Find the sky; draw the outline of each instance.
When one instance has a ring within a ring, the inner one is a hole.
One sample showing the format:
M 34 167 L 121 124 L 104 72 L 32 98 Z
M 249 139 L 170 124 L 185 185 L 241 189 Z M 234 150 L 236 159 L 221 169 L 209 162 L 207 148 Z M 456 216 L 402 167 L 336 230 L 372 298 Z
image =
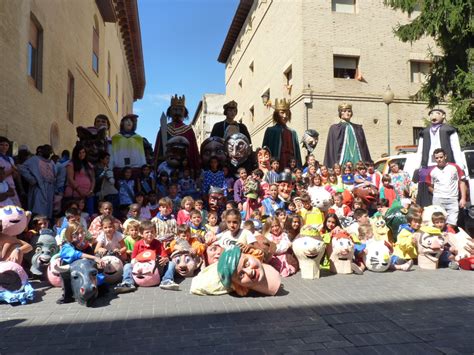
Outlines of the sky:
M 134 112 L 139 116 L 137 133 L 145 137 L 154 145 L 157 133 L 159 129 L 161 113 L 166 111 L 169 105 L 171 94 L 186 95 L 186 104 L 191 121 L 203 94 L 211 93 L 225 93 L 225 66 L 217 61 L 218 57 L 239 2 L 238 0 L 138 0 L 146 83 L 144 97 L 134 103 Z

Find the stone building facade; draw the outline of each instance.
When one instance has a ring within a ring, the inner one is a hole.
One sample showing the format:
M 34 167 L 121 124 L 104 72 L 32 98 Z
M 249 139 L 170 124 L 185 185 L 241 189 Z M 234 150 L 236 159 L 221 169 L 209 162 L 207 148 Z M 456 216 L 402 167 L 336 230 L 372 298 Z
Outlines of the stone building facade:
M 396 100 L 390 105 L 390 136 L 391 154 L 395 153 L 394 146 L 414 144 L 419 129 L 424 126 L 427 115 L 426 102 L 416 102 L 412 99 L 429 68 L 428 49 L 440 54 L 429 37 L 411 44 L 398 41 L 392 30 L 399 24 L 409 23 L 411 18 L 407 15 L 384 6 L 383 0 L 296 0 L 290 1 L 268 0 L 241 0 L 229 29 L 218 59 L 225 64 L 226 95 L 239 103 L 239 116 L 249 128 L 255 147 L 261 144 L 266 127 L 272 124 L 272 107 L 262 103 L 262 94 L 269 94 L 269 105 L 276 98 L 291 98 L 292 121 L 289 125 L 297 131 L 300 138 L 306 128 L 316 129 L 321 135 L 316 154 L 318 161 L 323 159 L 329 125 L 339 122 L 337 108 L 340 102 L 352 103 L 354 113 L 353 122 L 363 124 L 372 157 L 374 161 L 387 151 L 387 106 L 381 99 L 389 84 Z
M 225 94 L 204 94 L 199 103 L 191 123 L 195 132 L 198 146 L 207 138 L 209 137 L 215 123 L 225 120 L 225 116 L 223 113 L 223 107 L 227 100 Z
M 0 28 L 0 47 L 2 67 L 0 71 L 0 133 L 19 145 L 27 144 L 33 152 L 36 146 L 50 143 L 57 154 L 63 149 L 71 149 L 76 141 L 76 126 L 92 126 L 96 114 L 106 114 L 111 122 L 111 135 L 119 130 L 120 118 L 133 111 L 133 102 L 143 96 L 145 81 L 139 18 L 136 0 L 92 0 L 70 1 L 44 0 L 6 0 L 0 2 L 1 23 Z

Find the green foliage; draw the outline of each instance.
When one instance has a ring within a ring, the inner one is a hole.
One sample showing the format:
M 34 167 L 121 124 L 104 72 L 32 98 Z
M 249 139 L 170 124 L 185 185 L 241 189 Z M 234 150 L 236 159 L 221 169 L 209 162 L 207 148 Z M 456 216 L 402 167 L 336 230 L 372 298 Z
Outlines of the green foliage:
M 474 2 L 469 0 L 385 0 L 385 4 L 395 9 L 411 14 L 416 10 L 420 11 L 419 15 L 408 24 L 397 26 L 394 30 L 397 37 L 404 42 L 413 42 L 425 36 L 431 36 L 437 45 L 444 52 L 443 56 L 436 56 L 430 52 L 432 65 L 426 81 L 422 86 L 415 99 L 428 101 L 428 107 L 433 108 L 441 102 L 447 101 L 452 113 L 450 123 L 457 127 L 460 133 L 462 145 L 474 144 L 474 48 L 474 25 L 473 14 Z

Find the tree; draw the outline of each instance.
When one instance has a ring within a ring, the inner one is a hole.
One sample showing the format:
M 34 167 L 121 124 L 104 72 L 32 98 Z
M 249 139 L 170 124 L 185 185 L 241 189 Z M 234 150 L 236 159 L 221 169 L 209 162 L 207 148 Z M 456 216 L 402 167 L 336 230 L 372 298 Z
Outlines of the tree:
M 415 10 L 420 11 L 418 16 L 408 24 L 397 26 L 393 31 L 402 42 L 414 42 L 424 36 L 431 36 L 437 45 L 443 52 L 443 56 L 436 56 L 430 51 L 432 65 L 426 81 L 416 95 L 415 99 L 428 101 L 428 107 L 433 108 L 441 102 L 446 101 L 451 111 L 452 116 L 450 123 L 459 130 L 462 145 L 474 145 L 474 46 L 474 25 L 473 14 L 474 2 L 470 0 L 384 0 L 385 4 L 396 10 L 412 14 Z

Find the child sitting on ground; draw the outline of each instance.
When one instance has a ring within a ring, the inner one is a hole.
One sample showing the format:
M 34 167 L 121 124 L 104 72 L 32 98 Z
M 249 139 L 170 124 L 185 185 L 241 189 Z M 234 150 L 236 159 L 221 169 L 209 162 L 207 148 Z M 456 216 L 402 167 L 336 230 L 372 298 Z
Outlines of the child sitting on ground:
M 64 236 L 66 240 L 61 249 L 59 256 L 61 260 L 61 264 L 70 264 L 79 259 L 90 259 L 100 264 L 100 259 L 94 256 L 93 250 L 90 244 L 85 240 L 86 231 L 82 225 L 76 222 L 71 222 L 65 230 Z M 63 291 L 63 296 L 55 303 L 62 304 L 71 303 L 75 301 L 73 297 L 73 292 L 71 284 L 71 276 L 69 272 L 60 273 L 62 279 Z M 99 274 L 97 276 L 98 285 L 103 282 L 103 275 Z
M 193 237 L 197 237 L 200 241 L 204 241 L 204 237 L 206 233 L 206 229 L 205 228 L 202 224 L 202 220 L 201 213 L 197 210 L 193 209 L 190 213 L 190 219 L 187 224 L 190 228 L 190 232 Z
M 329 208 L 328 213 L 333 213 L 337 215 L 339 219 L 346 217 L 350 215 L 351 211 L 350 207 L 344 204 L 343 203 L 343 196 L 341 192 L 337 192 L 333 197 L 334 201 L 334 205 Z
M 240 212 L 236 209 L 231 209 L 226 211 L 224 216 L 224 220 L 227 230 L 220 234 L 219 243 L 224 249 L 228 249 L 233 245 L 237 243 L 244 245 L 248 245 L 257 242 L 252 232 L 248 230 L 241 228 L 242 219 Z
M 384 199 L 388 200 L 388 207 L 391 207 L 392 203 L 399 198 L 396 191 L 392 185 L 391 184 L 391 176 L 387 174 L 384 174 L 382 178 L 382 186 L 380 186 L 380 190 L 379 195 L 380 199 Z
M 182 224 L 177 226 L 177 235 L 175 239 L 170 243 L 169 248 L 169 254 L 171 254 L 175 251 L 175 247 L 178 239 L 182 239 L 186 240 L 189 244 L 196 255 L 202 257 L 206 248 L 205 244 L 200 242 L 200 240 L 192 235 L 192 232 L 189 226 L 185 224 Z
M 174 281 L 175 264 L 169 260 L 168 256 L 161 242 L 156 239 L 156 225 L 150 221 L 142 221 L 140 225 L 140 232 L 142 236 L 142 239 L 136 242 L 133 249 L 131 263 L 125 264 L 123 271 L 123 277 L 122 282 L 117 285 L 114 289 L 116 293 L 122 293 L 135 291 L 136 288 L 132 273 L 133 265 L 137 262 L 136 257 L 143 252 L 149 250 L 154 251 L 159 258 L 158 264 L 160 268 L 163 268 L 164 274 L 159 288 L 167 289 L 178 290 L 179 286 Z
M 215 234 L 217 234 L 219 230 L 218 219 L 218 215 L 216 211 L 210 211 L 208 214 L 208 220 L 207 218 L 208 223 L 205 226 L 207 232 L 212 232 Z
M 112 220 L 115 227 L 115 230 L 120 231 L 122 230 L 122 225 L 119 220 L 112 216 L 113 210 L 112 202 L 104 201 L 99 204 L 99 209 L 100 215 L 95 218 L 92 222 L 89 228 L 89 231 L 92 236 L 93 241 L 95 241 L 99 234 L 102 230 L 102 219 L 105 217 L 110 217 Z
M 298 263 L 296 259 L 289 250 L 291 246 L 291 243 L 287 234 L 283 230 L 278 218 L 269 217 L 266 221 L 262 233 L 268 240 L 276 244 L 276 250 L 273 257 L 270 261 L 270 264 L 279 272 L 282 277 L 287 277 L 295 273 L 298 268 Z
M 398 233 L 391 261 L 391 268 L 397 270 L 409 271 L 413 264 L 413 260 L 417 258 L 417 250 L 416 241 L 413 234 L 418 231 L 421 226 L 422 220 L 422 215 L 415 213 L 408 213 L 406 218 L 408 223 L 400 225 L 400 232 Z
M 171 240 L 175 236 L 177 228 L 177 224 L 173 214 L 172 213 L 173 203 L 171 199 L 167 197 L 159 199 L 159 213 L 151 221 L 156 225 L 155 233 L 161 241 Z
M 139 221 L 131 220 L 127 225 L 125 229 L 124 236 L 124 242 L 127 249 L 126 251 L 128 258 L 129 259 L 130 259 L 133 251 L 134 246 L 137 241 L 141 239 L 139 231 L 140 229 L 140 223 Z
M 113 221 L 110 217 L 104 217 L 102 220 L 102 230 L 97 238 L 97 243 L 95 249 L 95 254 L 101 257 L 106 256 L 104 255 L 112 254 L 118 257 L 123 261 L 126 261 L 126 247 L 124 242 L 122 233 L 116 231 L 114 226 Z

